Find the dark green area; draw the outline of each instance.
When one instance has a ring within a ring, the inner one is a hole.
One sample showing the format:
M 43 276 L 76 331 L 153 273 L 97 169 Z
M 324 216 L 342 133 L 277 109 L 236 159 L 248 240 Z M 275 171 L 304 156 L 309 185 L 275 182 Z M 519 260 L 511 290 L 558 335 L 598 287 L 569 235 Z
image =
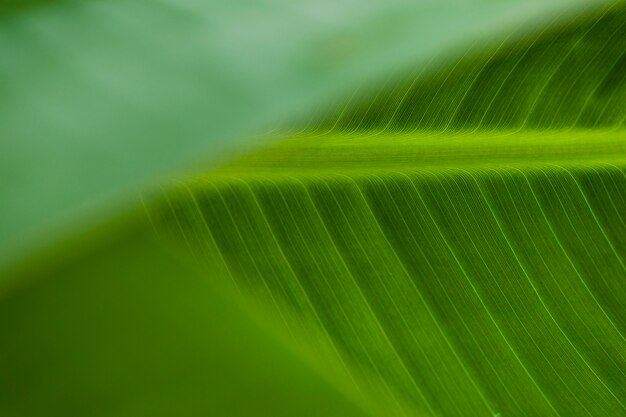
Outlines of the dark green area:
M 0 415 L 27 417 L 54 416 L 266 416 L 367 416 L 339 386 L 335 386 L 294 353 L 293 349 L 251 318 L 250 314 L 219 291 L 208 280 L 185 267 L 158 244 L 149 228 L 135 226 L 91 236 L 89 244 L 76 246 L 63 257 L 54 258 L 52 265 L 41 265 L 23 278 L 31 283 L 0 297 Z

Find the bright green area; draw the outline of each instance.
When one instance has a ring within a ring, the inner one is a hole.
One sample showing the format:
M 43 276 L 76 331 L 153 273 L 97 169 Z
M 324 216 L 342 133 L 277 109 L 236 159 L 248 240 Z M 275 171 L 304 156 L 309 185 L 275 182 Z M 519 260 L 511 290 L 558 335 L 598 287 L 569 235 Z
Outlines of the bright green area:
M 599 130 L 536 131 L 498 131 L 469 133 L 465 132 L 451 133 L 407 133 L 395 132 L 342 134 L 334 132 L 322 136 L 302 135 L 285 140 L 276 145 L 248 155 L 235 161 L 208 175 L 207 180 L 214 176 L 246 176 L 282 174 L 312 175 L 337 172 L 367 173 L 373 171 L 460 167 L 478 169 L 488 166 L 513 165 L 523 168 L 547 162 L 554 163 L 578 164 L 591 162 L 622 163 L 626 160 L 626 129 Z

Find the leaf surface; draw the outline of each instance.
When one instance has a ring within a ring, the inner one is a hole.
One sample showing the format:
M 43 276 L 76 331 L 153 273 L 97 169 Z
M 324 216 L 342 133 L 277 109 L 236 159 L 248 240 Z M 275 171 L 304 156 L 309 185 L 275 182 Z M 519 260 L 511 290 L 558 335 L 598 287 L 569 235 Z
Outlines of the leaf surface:
M 626 322 L 621 311 L 626 295 L 626 155 L 624 54 L 626 38 L 624 6 L 604 8 L 564 24 L 556 16 L 566 2 L 445 2 L 370 6 L 347 2 L 342 13 L 323 3 L 314 12 L 276 1 L 260 21 L 247 14 L 262 5 L 244 3 L 210 9 L 201 2 L 66 2 L 3 8 L 1 42 L 9 58 L 0 64 L 1 87 L 13 105 L 3 114 L 0 126 L 3 176 L 1 194 L 13 196 L 0 215 L 2 261 L 34 248 L 27 235 L 35 236 L 84 209 L 109 202 L 203 152 L 212 153 L 208 167 L 246 141 L 227 142 L 287 116 L 274 146 L 250 153 L 220 169 L 166 186 L 163 199 L 146 201 L 156 231 L 195 262 L 204 275 L 200 278 L 148 237 L 151 227 L 134 218 L 116 234 L 89 234 L 62 256 L 56 252 L 4 270 L 0 321 L 0 415 L 180 415 L 589 416 L 622 416 L 626 394 Z M 341 90 L 361 84 L 362 91 L 339 98 L 325 115 L 294 123 L 291 116 Z M 400 73 L 409 61 L 419 68 L 400 82 L 391 74 L 382 88 L 371 80 L 391 69 Z M 558 20 L 543 31 L 526 37 L 530 17 Z M 484 43 L 478 32 L 488 35 L 511 23 L 501 44 Z M 450 55 L 457 46 L 465 54 L 445 69 L 436 54 Z M 224 284 L 238 295 L 221 297 L 215 286 Z
M 215 174 L 189 180 L 169 195 L 159 223 L 165 230 L 182 230 L 198 261 L 220 266 L 250 299 L 264 301 L 288 327 L 308 330 L 310 343 L 333 346 L 357 385 L 368 395 L 386 399 L 405 415 L 459 416 L 474 415 L 533 416 L 618 416 L 624 413 L 626 386 L 626 324 L 623 313 L 626 283 L 626 81 L 622 75 L 626 42 L 625 9 L 618 5 L 568 25 L 550 28 L 538 36 L 504 44 L 484 54 L 469 53 L 446 71 L 386 88 L 364 100 L 338 104 L 326 121 L 315 120 L 287 134 L 283 142 L 238 160 Z

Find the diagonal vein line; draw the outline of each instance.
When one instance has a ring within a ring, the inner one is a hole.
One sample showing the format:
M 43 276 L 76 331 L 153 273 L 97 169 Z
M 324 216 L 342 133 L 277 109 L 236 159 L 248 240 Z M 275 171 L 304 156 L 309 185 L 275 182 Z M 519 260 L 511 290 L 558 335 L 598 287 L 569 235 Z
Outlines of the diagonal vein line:
M 408 282 L 418 295 L 428 314 L 431 319 L 435 324 L 439 332 L 445 341 L 450 350 L 468 378 L 479 394 L 486 405 L 490 409 L 492 413 L 491 406 L 478 384 L 468 371 L 463 361 L 460 357 L 455 347 L 449 339 L 446 333 L 441 327 L 435 315 L 420 290 L 412 279 L 407 279 Z M 392 255 L 408 278 L 410 275 L 403 262 L 399 257 L 391 242 L 382 229 L 378 220 L 374 214 L 358 183 L 352 177 L 341 175 L 353 182 L 360 197 L 372 220 L 372 223 L 387 244 Z M 480 349 L 483 356 L 494 372 L 499 381 L 502 382 L 493 365 L 484 352 Z M 516 402 L 514 397 L 511 395 L 511 399 Z M 431 265 L 431 271 L 434 272 Z M 476 342 L 479 347 L 480 345 Z
M 267 282 L 250 251 L 247 243 L 240 231 L 238 224 L 232 214 L 229 206 L 219 188 L 215 187 L 215 191 L 225 208 L 225 210 L 229 217 L 234 227 L 236 233 L 259 278 L 260 278 L 267 292 L 274 307 L 278 313 L 286 328 L 292 334 L 292 329 L 288 320 L 285 316 L 285 313 L 275 298 L 274 294 L 268 286 Z
M 607 235 L 605 229 L 599 221 L 596 215 L 595 211 L 590 204 L 576 177 L 572 174 L 570 170 L 560 165 L 549 164 L 557 168 L 564 170 L 573 180 L 576 186 L 588 209 L 591 214 L 594 221 L 604 238 L 608 244 L 619 263 L 623 271 L 626 272 L 626 267 L 623 262 L 621 258 L 617 252 L 612 242 Z M 560 199 L 557 194 L 557 198 L 565 211 L 569 221 L 569 217 Z
M 338 308 L 341 312 L 344 318 L 344 322 L 349 326 L 351 330 L 366 356 L 372 367 L 380 374 L 380 372 L 376 363 L 371 357 L 368 350 L 363 343 L 359 334 L 354 328 L 348 315 L 345 311 L 342 304 L 338 299 L 336 294 L 316 260 L 315 255 L 311 252 L 309 246 L 305 245 L 306 250 L 327 287 L 329 292 L 333 297 Z M 275 185 L 276 189 L 280 196 L 295 227 L 300 238 L 304 242 L 306 242 L 289 206 L 279 186 Z M 384 377 L 380 380 L 391 397 L 397 403 L 398 409 L 405 413 L 404 407 L 400 404 L 393 390 L 388 385 Z M 297 181 L 301 184 L 299 180 Z
M 596 378 L 604 387 L 616 400 L 624 409 L 624 406 L 620 400 L 606 384 L 602 378 L 598 375 L 593 367 L 589 364 L 584 356 L 580 352 L 567 334 L 560 325 L 545 302 L 518 256 L 500 222 L 492 207 L 485 196 L 481 186 L 471 173 L 469 173 L 470 176 L 477 184 L 481 194 L 498 226 L 498 228 L 505 240 L 511 252 L 519 265 L 537 297 L 550 318 L 554 323 L 576 353 L 590 370 Z
M 463 275 L 491 321 L 501 337 L 516 359 L 524 371 L 528 376 L 552 410 L 558 415 L 561 415 L 554 407 L 525 365 L 505 335 L 473 283 L 469 276 L 447 239 L 444 235 L 420 193 L 413 180 L 404 173 L 396 172 L 398 174 L 406 176 L 409 180 L 416 194 L 421 202 L 438 233 L 458 267 L 462 271 Z M 416 242 L 414 235 L 412 239 Z
M 429 366 L 450 400 L 456 405 L 456 402 L 439 377 L 439 373 L 423 350 L 421 344 L 417 339 L 407 322 L 401 310 L 396 303 L 394 297 L 392 297 L 384 281 L 380 276 L 372 263 L 370 258 L 366 255 L 367 260 L 373 270 L 376 271 L 376 274 L 388 298 L 390 299 L 393 306 L 396 311 L 400 316 L 406 328 L 409 329 L 409 333 L 416 346 L 420 349 L 420 351 L 425 358 Z M 353 229 L 340 204 L 330 189 L 329 189 L 338 207 L 345 222 L 350 230 L 355 242 L 359 245 L 360 249 L 363 254 L 367 254 L 361 243 Z M 327 188 L 328 184 L 326 184 Z
M 563 297 L 567 302 L 571 309 L 580 321 L 584 323 L 586 329 L 593 335 L 593 333 L 579 315 L 578 309 L 576 309 L 560 286 L 553 272 L 546 262 L 541 250 L 538 249 L 531 234 L 518 209 L 516 204 L 513 204 L 517 217 L 522 225 L 526 234 L 532 243 L 535 252 L 541 260 L 544 266 L 549 273 Z M 586 291 L 590 296 L 594 303 L 614 328 L 617 335 L 624 339 L 618 328 L 615 325 L 597 300 L 576 268 L 571 262 L 572 261 L 568 259 L 568 261 L 581 282 Z M 500 171 L 490 170 L 499 175 L 505 187 L 507 194 L 511 201 L 515 201 Z M 606 352 L 602 343 L 601 343 L 593 336 L 600 347 Z M 567 254 L 565 253 L 565 257 L 568 258 Z M 606 357 L 610 357 L 608 353 Z M 624 372 L 620 368 L 620 372 Z
M 571 390 L 570 386 L 563 379 L 558 371 L 554 367 L 551 361 L 546 356 L 543 350 L 539 346 L 528 330 L 523 322 L 519 317 L 516 310 L 511 303 L 499 284 L 496 278 L 482 256 L 480 251 L 475 247 L 477 253 L 485 268 L 490 274 L 494 282 L 509 305 L 515 316 L 522 326 L 532 342 L 544 358 L 546 362 L 553 370 L 555 374 L 563 384 L 563 386 L 567 389 L 586 412 L 591 415 L 589 411 L 585 406 Z M 454 204 L 451 205 L 457 217 L 460 220 L 468 239 L 474 244 L 470 234 L 465 227 Z M 449 201 L 450 199 L 445 186 L 439 182 Z M 580 383 L 573 372 L 572 376 Z M 437 175 L 431 173 L 436 179 Z M 467 279 L 471 281 L 469 274 Z
M 403 359 L 401 358 L 394 345 L 389 338 L 386 331 L 380 322 L 376 314 L 373 310 L 368 300 L 365 296 L 360 286 L 347 265 L 341 253 L 337 247 L 322 218 L 305 184 L 298 179 L 293 177 L 291 177 L 303 187 L 309 201 L 312 205 L 314 211 L 324 230 L 325 234 L 331 243 L 335 252 L 351 280 L 357 290 L 367 309 L 374 319 L 377 328 L 391 348 L 393 354 L 397 359 L 413 385 L 425 403 L 430 412 L 434 415 L 437 414 L 410 372 L 409 371 Z
M 528 185 L 536 204 L 540 211 L 544 220 L 548 227 L 552 236 L 557 243 L 561 251 L 567 259 L 569 264 L 574 270 L 584 286 L 594 299 L 595 299 L 598 306 L 604 313 L 604 314 L 620 334 L 619 329 L 615 325 L 606 312 L 599 301 L 595 297 L 592 291 L 588 286 L 586 281 L 572 260 L 568 252 L 563 245 L 560 239 L 554 230 L 552 223 L 548 218 L 534 191 L 533 187 L 523 171 L 517 168 L 513 167 L 513 169 L 520 173 Z M 624 339 L 623 334 L 621 339 Z
M 290 263 L 277 239 L 264 211 L 258 201 L 257 197 L 248 183 L 242 180 L 241 180 L 248 188 L 252 195 L 257 208 L 259 211 L 264 222 L 268 228 L 274 242 L 275 243 L 284 262 L 287 266 L 298 288 L 302 293 L 307 304 L 310 309 L 315 316 L 316 324 L 320 329 L 336 355 L 345 371 L 354 384 L 360 395 L 364 395 L 360 389 L 353 374 L 345 362 L 337 347 L 323 322 L 320 318 L 316 309 L 313 305 L 306 289 L 303 287 L 300 279 L 293 269 Z

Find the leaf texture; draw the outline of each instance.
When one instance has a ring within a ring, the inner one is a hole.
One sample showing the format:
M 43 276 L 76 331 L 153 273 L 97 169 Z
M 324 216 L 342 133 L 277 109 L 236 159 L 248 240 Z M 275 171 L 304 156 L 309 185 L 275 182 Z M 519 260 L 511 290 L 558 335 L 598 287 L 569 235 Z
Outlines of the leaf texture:
M 413 416 L 620 416 L 626 411 L 626 321 L 622 310 L 626 294 L 626 60 L 626 9 L 619 4 L 567 25 L 552 26 L 537 36 L 505 42 L 487 53 L 471 51 L 449 69 L 383 88 L 363 102 L 358 92 L 347 102 L 338 102 L 327 118 L 314 118 L 284 133 L 284 142 L 225 166 L 220 172 L 185 181 L 166 193 L 165 202 L 152 213 L 157 229 L 183 237 L 200 265 L 231 283 L 249 299 L 269 307 L 309 352 L 336 355 L 364 396 L 372 395 L 390 405 L 387 412 Z
M 581 7 L 606 3 L 565 0 L 404 2 L 317 2 L 315 7 L 292 2 L 43 1 L 5 2 L 0 6 L 0 90 L 7 105 L 0 114 L 0 286 L 0 416 L 54 416 L 261 416 L 623 416 L 626 393 L 626 322 L 622 311 L 626 293 L 626 164 L 623 5 L 617 4 L 566 23 Z M 136 217 L 86 233 L 78 241 L 7 269 L 5 263 L 60 238 L 44 232 L 57 224 L 61 235 L 103 203 L 121 201 L 134 189 L 206 153 L 211 168 L 226 154 L 250 145 L 261 128 L 284 116 L 286 123 L 276 128 L 277 145 L 248 154 L 214 172 L 165 186 L 162 200 L 145 199 L 153 226 Z M 152 240 L 152 228 L 199 265 L 200 277 Z M 306 120 L 292 121 L 316 103 L 325 110 Z M 360 85 L 329 105 L 325 99 Z M 495 46 L 490 34 L 509 35 Z M 222 283 L 238 295 L 220 295 Z M 461 59 L 443 68 L 460 51 Z M 407 75 L 408 62 L 419 70 Z

